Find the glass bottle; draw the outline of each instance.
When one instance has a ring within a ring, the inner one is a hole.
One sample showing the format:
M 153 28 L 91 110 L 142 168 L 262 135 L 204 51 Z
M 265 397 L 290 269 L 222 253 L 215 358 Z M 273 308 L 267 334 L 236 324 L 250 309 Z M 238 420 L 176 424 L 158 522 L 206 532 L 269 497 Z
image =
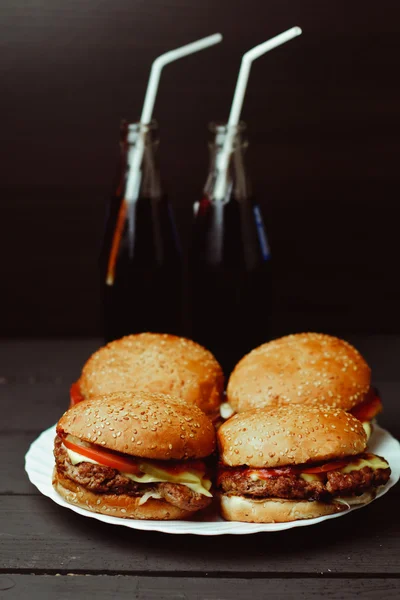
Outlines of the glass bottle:
M 119 173 L 115 193 L 110 202 L 101 256 L 101 270 L 103 293 L 104 336 L 106 341 L 120 338 L 124 335 L 146 331 L 162 333 L 180 333 L 181 313 L 182 260 L 180 243 L 170 202 L 162 192 L 156 157 L 158 143 L 155 121 L 148 125 L 122 122 L 121 130 Z M 134 163 L 139 155 L 138 169 L 133 170 Z
M 244 138 L 245 124 L 241 123 L 230 132 L 233 137 L 232 149 L 229 156 L 224 199 L 219 200 L 214 197 L 221 153 L 227 132 L 227 125 L 211 124 L 210 129 L 214 136 L 210 148 L 210 166 L 202 200 L 194 204 L 194 219 L 189 260 L 190 334 L 193 339 L 211 350 L 222 365 L 227 376 L 242 356 L 256 346 L 268 340 L 269 334 L 269 317 L 271 298 L 270 250 L 260 208 L 252 196 L 244 164 L 244 158 L 247 142 Z

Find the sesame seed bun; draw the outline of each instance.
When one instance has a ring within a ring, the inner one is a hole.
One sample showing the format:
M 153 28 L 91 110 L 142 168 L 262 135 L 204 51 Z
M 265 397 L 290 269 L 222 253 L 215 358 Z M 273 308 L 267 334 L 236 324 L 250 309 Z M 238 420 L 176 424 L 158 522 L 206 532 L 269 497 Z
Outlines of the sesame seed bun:
M 221 515 L 227 520 L 232 521 L 263 523 L 277 523 L 288 522 L 300 519 L 309 519 L 334 514 L 348 509 L 344 504 L 334 502 L 326 503 L 315 501 L 297 501 L 282 499 L 253 499 L 248 497 L 223 494 L 220 498 Z
M 128 390 L 141 390 L 152 392 L 169 394 L 182 398 L 188 403 L 197 405 L 207 414 L 212 414 L 218 411 L 222 398 L 224 383 L 224 376 L 220 365 L 209 351 L 191 340 L 167 334 L 142 333 L 135 335 L 131 335 L 112 342 L 96 351 L 84 366 L 78 383 L 82 396 L 86 399 L 99 395 Z
M 233 409 L 237 412 L 268 406 L 279 406 L 292 403 L 311 404 L 327 404 L 349 410 L 364 400 L 370 388 L 371 378 L 370 368 L 358 351 L 346 341 L 328 335 L 315 333 L 301 333 L 280 338 L 260 346 L 242 358 L 235 368 L 229 380 L 227 390 L 227 398 Z
M 58 493 L 69 503 L 84 509 L 94 512 L 116 517 L 136 519 L 166 520 L 185 519 L 193 515 L 193 512 L 183 510 L 163 500 L 150 498 L 143 504 L 140 504 L 141 497 L 133 497 L 126 494 L 97 494 L 87 489 L 73 481 L 63 476 L 60 472 L 54 471 L 53 476 L 53 486 Z
M 292 405 L 287 407 L 258 409 L 235 415 L 218 429 L 218 440 L 221 461 L 228 466 L 239 466 L 246 465 L 256 468 L 271 468 L 280 466 L 319 462 L 359 454 L 365 450 L 367 438 L 362 425 L 356 418 L 343 410 L 325 406 L 314 406 Z
M 57 424 L 57 434 L 70 434 L 88 442 L 96 444 L 108 449 L 135 456 L 152 459 L 178 459 L 201 458 L 209 455 L 215 450 L 215 431 L 211 421 L 198 407 L 187 404 L 183 401 L 166 395 L 141 392 L 121 392 L 103 396 L 82 402 L 67 410 Z

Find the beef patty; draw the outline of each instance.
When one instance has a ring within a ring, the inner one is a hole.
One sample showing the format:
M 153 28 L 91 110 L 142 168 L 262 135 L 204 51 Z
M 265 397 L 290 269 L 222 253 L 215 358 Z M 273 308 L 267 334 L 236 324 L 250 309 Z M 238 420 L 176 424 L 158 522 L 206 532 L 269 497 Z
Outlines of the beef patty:
M 300 500 L 310 500 L 329 501 L 335 496 L 355 496 L 360 495 L 367 491 L 380 486 L 386 484 L 390 476 L 390 468 L 382 469 L 373 469 L 369 467 L 365 467 L 360 470 L 344 474 L 339 471 L 331 471 L 321 474 L 320 480 L 306 481 L 297 474 L 289 474 L 273 476 L 266 479 L 252 479 L 251 475 L 257 472 L 257 469 L 239 468 L 227 468 L 223 467 L 220 471 L 218 479 L 219 486 L 223 491 L 231 494 L 258 497 L 269 497 Z
M 126 494 L 130 496 L 141 496 L 145 493 L 151 491 L 157 492 L 165 501 L 183 510 L 196 511 L 208 506 L 212 499 L 196 492 L 184 485 L 166 482 L 146 484 L 133 481 L 111 467 L 85 462 L 73 466 L 62 443 L 61 437 L 57 436 L 55 440 L 54 454 L 58 471 L 68 478 L 89 490 L 95 493 L 104 494 Z

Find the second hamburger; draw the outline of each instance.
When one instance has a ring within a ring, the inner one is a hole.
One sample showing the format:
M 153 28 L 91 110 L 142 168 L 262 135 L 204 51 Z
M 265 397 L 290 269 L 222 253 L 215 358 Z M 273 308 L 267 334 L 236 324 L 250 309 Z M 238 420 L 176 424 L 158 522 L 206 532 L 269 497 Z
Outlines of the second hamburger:
M 221 367 L 210 351 L 191 340 L 169 334 L 139 333 L 116 340 L 98 349 L 84 365 L 80 378 L 71 388 L 71 406 L 81 401 L 100 395 L 123 391 L 141 391 L 170 394 L 184 400 L 189 404 L 197 405 L 200 409 L 212 418 L 219 416 L 219 407 L 223 398 L 224 378 Z
M 204 460 L 215 450 L 215 432 L 212 423 L 201 410 L 184 402 L 164 395 L 141 392 L 136 394 L 125 392 L 105 396 L 79 403 L 67 411 L 57 424 L 54 452 L 56 463 L 53 479 L 53 484 L 58 493 L 68 502 L 87 510 L 120 517 L 142 519 L 179 519 L 186 518 L 209 505 L 212 499 L 211 484 L 207 465 Z
M 263 522 L 282 522 L 319 517 L 346 510 L 351 504 L 364 503 L 372 499 L 379 487 L 386 484 L 390 476 L 389 464 L 381 457 L 365 452 L 367 436 L 361 424 L 356 418 L 342 410 L 330 407 L 291 406 L 274 409 L 259 409 L 238 414 L 222 425 L 217 433 L 221 457 L 216 485 L 220 488 L 221 512 L 226 519 L 234 521 Z
M 371 385 L 371 370 L 362 355 L 350 344 L 346 341 L 330 335 L 315 333 L 301 333 L 283 337 L 261 345 L 242 358 L 236 366 L 229 380 L 227 388 L 227 398 L 232 411 L 239 413 L 251 409 L 266 407 L 275 407 L 293 404 L 313 405 L 324 404 L 343 409 L 351 413 L 364 423 L 366 431 L 370 433 L 369 423 L 382 409 L 382 404 L 375 389 Z

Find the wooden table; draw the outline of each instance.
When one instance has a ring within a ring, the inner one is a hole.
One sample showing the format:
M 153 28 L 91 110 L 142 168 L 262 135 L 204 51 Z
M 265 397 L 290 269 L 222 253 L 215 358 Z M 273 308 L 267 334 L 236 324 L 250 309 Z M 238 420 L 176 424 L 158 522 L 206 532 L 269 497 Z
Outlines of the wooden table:
M 315 526 L 271 534 L 206 538 L 142 532 L 107 525 L 63 509 L 42 495 L 30 484 L 24 471 L 24 455 L 29 445 L 39 432 L 54 423 L 68 404 L 68 386 L 79 374 L 80 366 L 101 341 L 92 339 L 63 341 L 10 341 L 0 343 L 1 436 L 0 487 L 0 599 L 69 598 L 205 598 L 209 599 L 276 598 L 356 598 L 400 598 L 400 524 L 399 520 L 400 486 L 396 487 L 380 500 L 351 515 Z M 400 438 L 400 372 L 398 366 L 400 351 L 400 337 L 351 337 L 373 367 L 374 381 L 381 391 L 386 411 L 378 421 Z

